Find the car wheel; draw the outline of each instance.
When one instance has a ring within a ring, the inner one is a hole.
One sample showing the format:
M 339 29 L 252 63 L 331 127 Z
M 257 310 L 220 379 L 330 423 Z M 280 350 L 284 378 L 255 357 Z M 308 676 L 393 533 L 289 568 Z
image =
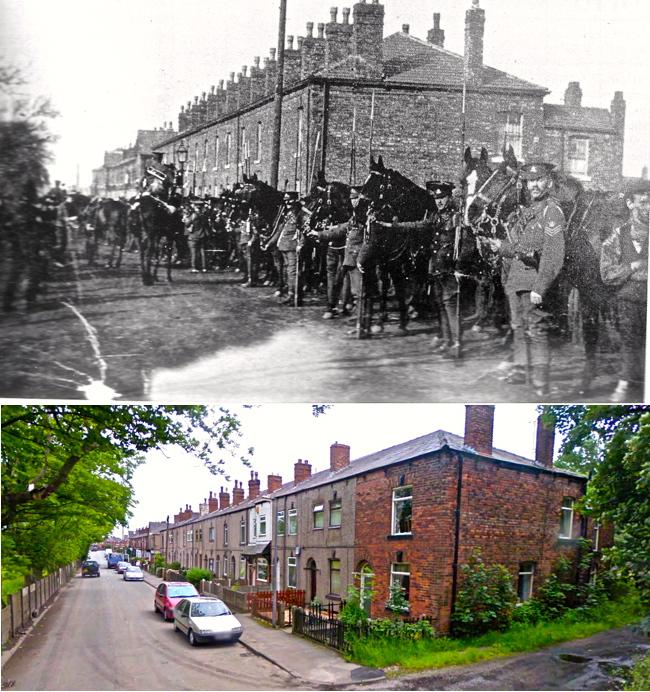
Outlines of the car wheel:
M 198 642 L 196 639 L 192 629 L 188 629 L 188 638 L 190 645 L 195 646 L 197 646 Z

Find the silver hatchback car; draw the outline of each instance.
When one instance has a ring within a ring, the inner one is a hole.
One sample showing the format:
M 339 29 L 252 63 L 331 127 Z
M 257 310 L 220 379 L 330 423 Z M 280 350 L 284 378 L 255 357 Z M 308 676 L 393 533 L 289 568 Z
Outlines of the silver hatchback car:
M 221 641 L 234 642 L 239 639 L 243 631 L 242 625 L 225 604 L 217 598 L 197 596 L 197 597 L 182 598 L 174 608 L 174 629 L 186 634 L 191 645 L 195 646 L 199 643 L 207 641 Z

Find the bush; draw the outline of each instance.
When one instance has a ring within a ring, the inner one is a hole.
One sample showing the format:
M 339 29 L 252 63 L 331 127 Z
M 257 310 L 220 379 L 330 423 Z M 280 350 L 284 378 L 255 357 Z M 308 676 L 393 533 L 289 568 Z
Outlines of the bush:
M 434 637 L 435 631 L 430 622 L 426 620 L 419 620 L 415 622 L 407 622 L 397 619 L 382 618 L 368 622 L 368 636 L 389 639 L 395 639 L 417 641 L 421 639 L 429 639 Z
M 536 599 L 529 599 L 515 608 L 513 613 L 512 620 L 513 623 L 519 623 L 527 625 L 534 625 L 542 620 L 542 615 L 540 605 Z
M 174 561 L 168 564 L 168 568 L 174 571 L 181 571 L 181 565 L 180 561 Z
M 202 580 L 212 580 L 212 573 L 210 570 L 202 568 L 191 568 L 187 570 L 185 577 L 191 583 L 199 590 L 201 581 Z
M 461 637 L 476 636 L 492 630 L 506 630 L 510 624 L 516 600 L 511 577 L 505 566 L 498 564 L 487 566 L 480 557 L 480 551 L 473 552 L 468 563 L 461 568 L 463 579 L 457 597 L 455 609 L 452 618 L 452 631 L 454 636 Z
M 345 626 L 353 627 L 366 622 L 368 619 L 368 615 L 365 610 L 361 607 L 359 589 L 352 585 L 348 587 L 347 598 L 339 614 L 339 619 Z

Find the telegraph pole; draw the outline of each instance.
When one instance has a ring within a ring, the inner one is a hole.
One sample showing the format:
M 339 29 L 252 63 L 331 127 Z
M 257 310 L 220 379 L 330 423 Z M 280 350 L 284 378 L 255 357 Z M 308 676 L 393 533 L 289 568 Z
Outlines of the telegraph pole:
M 286 29 L 286 18 L 287 0 L 280 0 L 280 10 L 278 36 L 277 59 L 277 74 L 275 90 L 274 109 L 274 120 L 271 159 L 270 186 L 277 188 L 278 186 L 280 147 L 282 116 L 283 80 L 285 35 Z

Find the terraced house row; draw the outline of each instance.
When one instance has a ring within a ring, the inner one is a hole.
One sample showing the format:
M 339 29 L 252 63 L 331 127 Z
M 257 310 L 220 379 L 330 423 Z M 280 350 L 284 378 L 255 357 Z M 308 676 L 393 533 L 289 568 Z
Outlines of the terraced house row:
M 581 536 L 592 540 L 596 550 L 606 537 L 588 519 L 575 512 L 575 504 L 585 492 L 586 477 L 553 467 L 554 432 L 538 421 L 535 460 L 493 447 L 494 406 L 467 406 L 464 437 L 440 430 L 357 459 L 351 459 L 349 446 L 336 442 L 329 447 L 330 466 L 315 473 L 309 461 L 299 459 L 294 466 L 294 478 L 286 483 L 278 475 L 268 475 L 264 491 L 257 473 L 251 472 L 246 495 L 242 483 L 236 481 L 231 494 L 222 488 L 194 512 L 187 506 L 158 532 L 158 546 L 169 562 L 179 561 L 183 567 L 208 567 L 223 583 L 272 588 L 274 564 L 277 589 L 294 588 L 305 590 L 307 599 L 325 603 L 345 598 L 349 584 L 375 596 L 363 602 L 373 617 L 385 614 L 391 586 L 402 586 L 410 616 L 432 616 L 439 631 L 446 631 L 459 585 L 460 568 L 478 547 L 485 561 L 503 563 L 510 571 L 521 601 L 528 599 L 551 571 L 561 555 L 577 564 Z

